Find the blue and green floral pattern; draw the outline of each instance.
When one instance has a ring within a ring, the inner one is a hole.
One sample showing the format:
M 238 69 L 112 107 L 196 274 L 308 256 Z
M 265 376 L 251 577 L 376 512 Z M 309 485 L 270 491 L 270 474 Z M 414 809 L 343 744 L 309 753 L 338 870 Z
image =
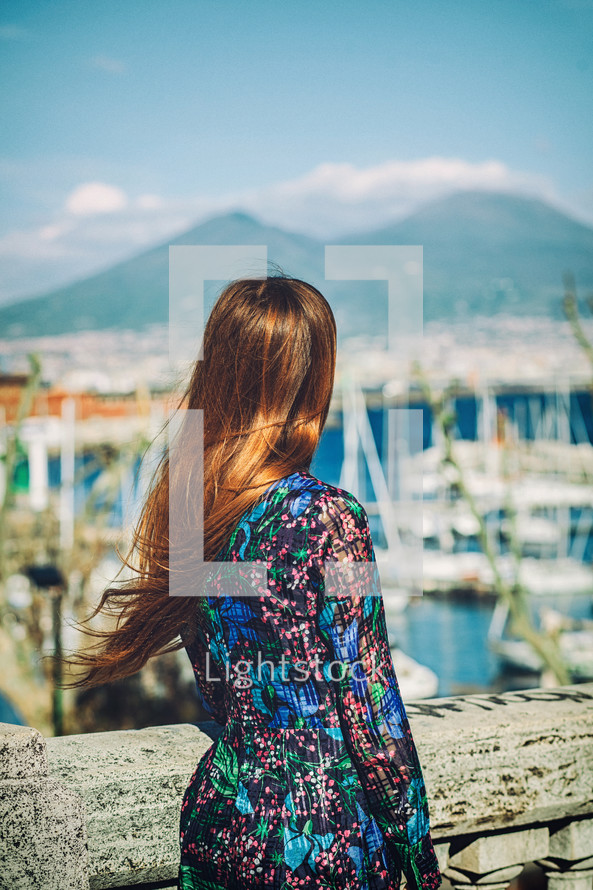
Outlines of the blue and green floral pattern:
M 386 631 L 384 607 L 366 513 L 352 494 L 324 483 L 302 470 L 273 484 L 253 509 L 240 520 L 219 560 L 233 571 L 214 573 L 201 602 L 199 634 L 187 648 L 204 708 L 225 728 L 198 763 L 183 799 L 180 824 L 179 890 L 338 888 L 349 890 L 397 890 L 404 877 L 410 890 L 438 888 L 442 881 L 430 835 L 428 805 L 423 776 L 395 674 Z M 249 579 L 249 564 L 257 562 L 267 567 L 267 584 Z

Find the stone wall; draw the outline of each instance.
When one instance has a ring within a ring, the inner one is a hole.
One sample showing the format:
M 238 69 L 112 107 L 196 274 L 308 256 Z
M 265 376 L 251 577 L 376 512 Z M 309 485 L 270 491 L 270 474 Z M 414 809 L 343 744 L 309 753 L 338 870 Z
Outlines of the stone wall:
M 430 806 L 432 834 L 443 870 L 454 885 L 504 888 L 525 862 L 538 861 L 558 879 L 570 872 L 571 888 L 591 887 L 589 863 L 593 866 L 593 683 L 549 689 L 535 689 L 497 695 L 477 695 L 408 703 L 407 710 L 424 772 Z M 110 887 L 176 887 L 180 802 L 198 761 L 213 742 L 213 724 L 165 726 L 45 739 L 33 728 L 0 724 L 0 815 L 3 841 L 0 850 L 0 889 L 5 890 L 97 890 Z

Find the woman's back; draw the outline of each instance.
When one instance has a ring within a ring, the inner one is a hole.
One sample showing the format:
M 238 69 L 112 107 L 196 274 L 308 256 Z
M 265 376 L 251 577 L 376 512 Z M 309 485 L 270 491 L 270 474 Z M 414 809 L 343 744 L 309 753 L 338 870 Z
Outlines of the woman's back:
M 187 646 L 203 701 L 225 730 L 199 762 L 185 795 L 180 816 L 180 890 L 335 887 L 353 890 L 396 890 L 403 870 L 410 888 L 437 888 L 441 880 L 429 833 L 428 810 L 421 770 L 398 688 L 388 644 L 383 604 L 366 514 L 353 496 L 318 480 L 308 472 L 329 412 L 336 366 L 336 323 L 330 304 L 313 285 L 283 275 L 229 282 L 217 299 L 203 331 L 203 358 L 197 359 L 179 406 L 185 412 L 174 447 L 165 450 L 141 511 L 126 563 L 137 576 L 105 591 L 95 611 L 119 612 L 116 627 L 83 630 L 100 641 L 97 651 L 77 651 L 68 662 L 88 668 L 72 685 L 95 685 L 135 673 L 152 657 Z
M 300 470 L 274 483 L 239 522 L 218 559 L 227 565 L 216 569 L 201 602 L 198 634 L 187 647 L 204 706 L 226 728 L 200 760 L 183 799 L 179 887 L 287 888 L 291 887 L 398 888 L 402 869 L 410 887 L 438 888 L 441 880 L 429 833 L 428 808 L 421 770 L 395 676 L 386 632 L 384 609 L 366 514 L 355 497 Z M 267 584 L 250 586 L 248 564 L 258 562 L 267 567 Z

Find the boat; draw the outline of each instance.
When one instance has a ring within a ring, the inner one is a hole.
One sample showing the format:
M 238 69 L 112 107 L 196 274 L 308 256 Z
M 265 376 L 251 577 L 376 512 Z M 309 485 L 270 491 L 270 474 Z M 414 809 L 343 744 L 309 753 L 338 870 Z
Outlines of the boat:
M 540 619 L 541 629 L 548 632 L 556 637 L 561 655 L 571 676 L 572 682 L 583 682 L 593 680 L 593 619 L 573 619 L 551 608 L 540 609 Z M 527 641 L 505 635 L 510 616 L 510 607 L 506 601 L 499 600 L 494 609 L 487 637 L 488 646 L 499 658 L 504 665 L 519 670 L 536 673 L 543 673 L 546 667 L 542 659 Z
M 410 596 L 422 593 L 422 500 L 404 504 L 397 504 L 392 497 L 383 466 L 379 457 L 367 410 L 364 394 L 359 384 L 351 376 L 343 390 L 343 417 L 344 457 L 340 478 L 340 487 L 358 494 L 368 514 L 373 515 L 378 514 L 387 546 L 383 547 L 375 542 L 374 549 L 384 599 L 391 612 L 400 613 L 406 608 Z M 370 501 L 361 496 L 361 456 L 366 465 L 376 500 Z M 402 513 L 407 520 L 402 523 Z
M 439 682 L 437 674 L 430 668 L 416 661 L 399 648 L 393 637 L 389 633 L 390 650 L 401 695 L 404 704 L 417 700 L 437 697 Z
M 497 555 L 497 567 L 500 575 L 507 584 L 513 584 L 517 573 L 519 581 L 528 594 L 535 596 L 578 595 L 593 593 L 593 574 L 590 566 L 570 557 L 551 559 L 522 557 L 517 571 L 512 554 Z M 494 573 L 485 554 L 477 551 L 445 552 L 438 550 L 424 550 L 423 559 L 424 591 L 444 591 L 466 589 L 496 593 Z
M 411 595 L 422 593 L 422 495 L 420 474 L 419 499 L 396 503 L 392 497 L 385 473 L 377 451 L 362 390 L 351 376 L 344 388 L 343 410 L 344 458 L 339 486 L 359 494 L 361 490 L 360 457 L 364 458 L 375 496 L 373 503 L 361 498 L 368 513 L 379 515 L 387 547 L 373 545 L 379 573 L 386 615 L 395 617 L 406 609 Z M 438 692 L 438 676 L 432 669 L 417 662 L 400 649 L 390 636 L 390 648 L 403 702 L 435 697 Z M 399 491 L 403 488 L 400 479 Z
M 381 589 L 386 611 L 391 613 L 400 614 L 405 610 L 408 605 L 411 593 L 409 588 L 400 584 L 393 569 L 392 555 L 388 548 L 383 548 L 376 546 L 374 549 L 381 585 Z

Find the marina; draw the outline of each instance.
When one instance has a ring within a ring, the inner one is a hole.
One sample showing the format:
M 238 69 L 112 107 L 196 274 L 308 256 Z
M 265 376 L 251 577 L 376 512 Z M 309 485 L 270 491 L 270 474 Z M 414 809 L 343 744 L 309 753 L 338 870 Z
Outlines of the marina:
M 404 699 L 410 700 L 470 692 L 519 688 L 545 682 L 545 667 L 529 643 L 510 634 L 509 607 L 497 596 L 497 576 L 510 586 L 519 583 L 527 598 L 533 624 L 556 638 L 576 681 L 593 678 L 593 459 L 591 411 L 581 380 L 560 399 L 556 388 L 516 386 L 514 393 L 506 383 L 454 394 L 456 460 L 463 469 L 464 483 L 485 525 L 488 540 L 496 557 L 495 566 L 480 545 L 480 523 L 461 494 L 455 470 L 443 463 L 443 440 L 434 416 L 411 383 L 394 399 L 392 386 L 362 386 L 352 374 L 342 375 L 311 471 L 320 478 L 356 493 L 367 511 L 380 575 L 393 660 Z M 97 407 L 83 412 L 81 399 L 65 393 L 50 415 L 32 415 L 23 422 L 19 437 L 23 451 L 15 478 L 15 508 L 41 518 L 48 510 L 58 518 L 61 548 L 70 553 L 75 536 L 119 543 L 125 539 L 163 445 L 163 431 L 172 394 L 102 399 L 113 416 Z M 84 597 L 95 599 L 120 569 L 112 555 L 91 572 Z M 7 580 L 8 599 L 17 614 L 27 600 L 27 582 L 18 572 Z M 52 652 L 53 636 L 48 625 L 42 651 Z M 65 622 L 76 616 L 65 597 L 62 616 Z M 64 626 L 64 645 L 77 645 Z M 76 566 L 68 589 L 77 590 Z M 140 456 L 151 446 L 143 463 Z

